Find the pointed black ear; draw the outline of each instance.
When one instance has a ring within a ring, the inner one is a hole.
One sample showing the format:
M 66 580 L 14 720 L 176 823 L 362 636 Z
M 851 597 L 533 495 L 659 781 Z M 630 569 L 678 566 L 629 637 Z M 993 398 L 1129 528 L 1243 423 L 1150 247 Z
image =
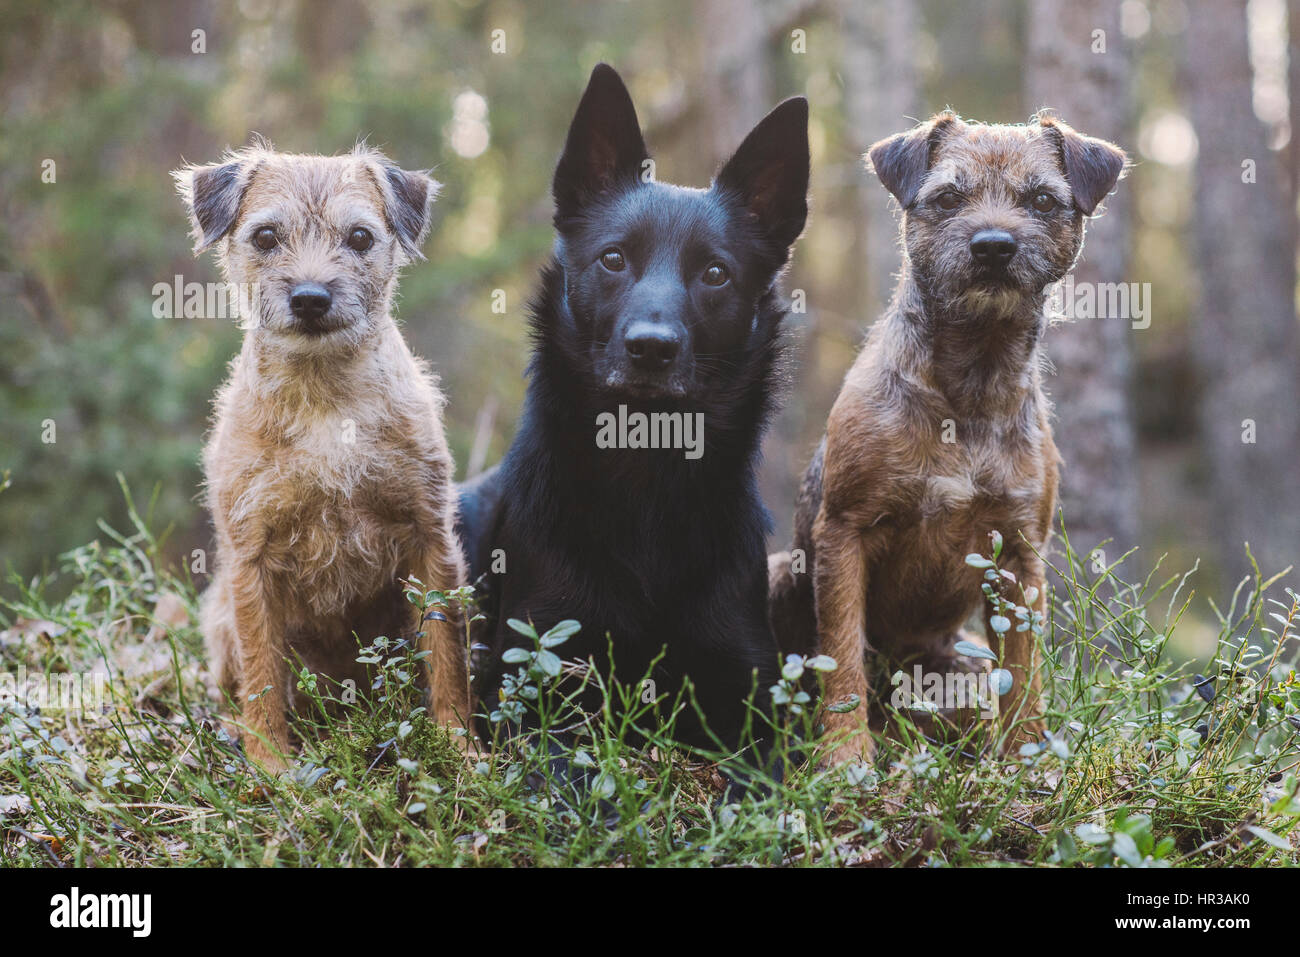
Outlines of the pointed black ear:
M 872 145 L 867 152 L 868 165 L 905 210 L 911 206 L 930 166 L 933 150 L 945 133 L 961 121 L 954 113 L 944 112 L 909 131 L 893 135 Z
M 384 196 L 386 214 L 406 255 L 412 259 L 423 259 L 422 246 L 429 230 L 431 221 L 430 212 L 433 202 L 442 186 L 424 171 L 410 171 L 401 169 L 383 157 L 376 157 L 382 174 L 379 180 Z
M 554 176 L 553 189 L 558 219 L 566 219 L 576 214 L 583 204 L 622 180 L 637 177 L 648 155 L 631 98 L 619 75 L 608 65 L 601 63 L 595 67 L 570 127 L 565 146 Z
M 1065 123 L 1048 116 L 1040 116 L 1039 123 L 1047 131 L 1058 138 L 1063 169 L 1074 196 L 1075 204 L 1084 215 L 1091 215 L 1102 201 L 1115 187 L 1125 170 L 1127 158 L 1123 150 L 1106 141 L 1078 133 Z
M 808 102 L 800 95 L 783 101 L 756 125 L 715 178 L 715 188 L 731 193 L 757 220 L 767 236 L 784 248 L 791 246 L 801 233 L 806 222 L 810 159 L 808 135 Z
M 225 236 L 235 223 L 240 203 L 250 181 L 252 164 L 247 153 L 228 154 L 228 161 L 218 164 L 189 166 L 172 172 L 178 190 L 186 204 L 190 214 L 195 253 L 202 252 Z

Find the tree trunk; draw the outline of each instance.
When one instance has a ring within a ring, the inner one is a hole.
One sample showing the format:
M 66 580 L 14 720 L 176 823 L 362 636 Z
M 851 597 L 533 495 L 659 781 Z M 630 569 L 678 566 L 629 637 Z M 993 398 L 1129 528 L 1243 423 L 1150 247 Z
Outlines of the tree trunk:
M 1203 386 L 1200 414 L 1202 437 L 1209 468 L 1215 522 L 1226 570 L 1235 575 L 1248 571 L 1241 543 L 1248 542 L 1263 571 L 1275 573 L 1298 559 L 1300 526 L 1294 483 L 1300 472 L 1300 431 L 1297 427 L 1300 392 L 1295 305 L 1294 215 L 1289 179 L 1279 157 L 1267 150 L 1265 129 L 1252 110 L 1252 77 L 1247 36 L 1246 0 L 1223 0 L 1196 6 L 1187 26 L 1185 76 L 1191 116 L 1200 143 L 1195 170 L 1195 232 L 1200 289 L 1198 319 L 1193 342 Z
M 854 154 L 861 156 L 873 142 L 914 125 L 920 111 L 914 62 L 917 11 L 912 0 L 836 0 L 841 22 L 842 51 L 841 66 L 844 78 L 845 106 L 849 143 Z M 861 303 L 858 318 L 866 326 L 872 322 L 888 303 L 900 263 L 898 248 L 899 227 L 890 205 L 890 196 L 874 177 L 859 166 L 856 187 L 861 271 L 857 301 Z
M 703 65 L 700 86 L 703 104 L 702 119 L 703 144 L 707 144 L 713 164 L 719 163 L 732 154 L 749 131 L 774 104 L 770 100 L 770 76 L 767 47 L 768 33 L 764 18 L 756 14 L 747 0 L 708 0 L 700 6 Z
M 1136 447 L 1130 393 L 1132 325 L 1123 318 L 1073 320 L 1052 326 L 1045 343 L 1056 372 L 1046 382 L 1056 407 L 1055 437 L 1063 458 L 1060 501 L 1072 547 L 1084 557 L 1106 539 L 1114 540 L 1103 552 L 1109 562 L 1137 543 L 1139 531 Z M 1118 4 L 1103 0 L 1038 0 L 1028 20 L 1024 99 L 1031 110 L 1047 107 L 1080 132 L 1110 140 L 1133 151 L 1130 94 L 1131 66 L 1119 26 Z M 1103 215 L 1088 223 L 1084 253 L 1073 274 L 1076 285 L 1133 281 L 1126 271 L 1130 245 L 1131 198 L 1123 184 L 1105 203 Z M 1094 30 L 1105 30 L 1105 52 L 1094 52 Z

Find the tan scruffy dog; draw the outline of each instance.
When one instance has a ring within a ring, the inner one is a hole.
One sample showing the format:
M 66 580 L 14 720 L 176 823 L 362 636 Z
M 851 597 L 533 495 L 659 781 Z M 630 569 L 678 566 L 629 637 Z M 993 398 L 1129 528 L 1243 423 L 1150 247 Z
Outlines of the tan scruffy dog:
M 218 164 L 189 167 L 174 174 L 192 217 L 197 252 L 218 243 L 223 273 L 239 289 L 246 332 L 242 349 L 217 397 L 214 427 L 204 453 L 207 495 L 217 533 L 216 573 L 203 601 L 202 626 L 217 681 L 244 709 L 245 751 L 267 770 L 282 770 L 289 745 L 287 718 L 294 684 L 287 658 L 299 656 L 311 670 L 365 688 L 356 640 L 415 635 L 420 614 L 403 596 L 400 580 L 415 577 L 428 589 L 452 589 L 467 579 L 454 529 L 453 467 L 440 419 L 443 399 L 425 363 L 411 354 L 390 313 L 399 267 L 420 254 L 438 184 L 424 173 L 400 170 L 378 152 L 361 147 L 343 156 L 288 155 L 257 146 L 229 154 Z M 465 651 L 454 620 L 424 622 L 421 650 L 427 650 L 432 712 L 440 721 L 468 728 L 469 700 Z
M 1046 293 L 1073 266 L 1082 246 L 1085 221 L 1115 185 L 1126 164 L 1122 150 L 1045 117 L 1023 126 L 971 124 L 944 112 L 929 122 L 871 146 L 869 163 L 902 208 L 903 268 L 894 299 L 856 359 L 830 414 L 825 437 L 805 476 L 796 521 L 795 549 L 802 549 L 811 574 L 800 574 L 787 555 L 771 560 L 772 619 L 784 651 L 808 652 L 815 646 L 839 663 L 826 682 L 830 705 L 857 696 L 866 703 L 875 651 L 892 660 L 954 662 L 953 642 L 966 618 L 982 607 L 989 643 L 1014 681 L 1000 703 L 1002 717 L 1022 721 L 1004 740 L 1009 747 L 1042 734 L 1042 700 L 1032 632 L 991 628 L 992 607 L 983 594 L 984 573 L 963 560 L 970 553 L 989 554 L 991 532 L 1003 535 L 1002 565 L 1016 580 L 998 579 L 1004 597 L 1043 613 L 1045 609 L 1044 562 L 1035 552 L 1046 544 L 1055 507 L 1059 460 L 1049 424 L 1050 404 L 1040 388 Z M 824 726 L 835 763 L 872 757 L 865 705 L 847 713 L 827 711 Z

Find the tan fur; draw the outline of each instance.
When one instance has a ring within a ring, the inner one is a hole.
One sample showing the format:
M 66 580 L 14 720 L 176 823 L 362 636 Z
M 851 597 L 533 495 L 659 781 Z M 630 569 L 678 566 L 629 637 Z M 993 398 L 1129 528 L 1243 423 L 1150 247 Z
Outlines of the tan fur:
M 984 574 L 963 561 L 968 553 L 989 554 L 991 531 L 1001 531 L 1005 543 L 1000 563 L 1017 581 L 1000 583 L 1004 597 L 1024 603 L 1022 588 L 1037 590 L 1031 606 L 1041 614 L 1046 610 L 1044 563 L 1036 554 L 1048 541 L 1056 500 L 1059 458 L 1049 423 L 1050 405 L 1042 390 L 1040 338 L 1045 328 L 1045 291 L 1068 271 L 1081 248 L 1084 220 L 1096 205 L 1072 195 L 1061 143 L 1075 136 L 1106 166 L 1091 190 L 1113 187 L 1104 181 L 1123 153 L 1048 120 L 1025 126 L 985 126 L 944 114 L 910 134 L 920 147 L 922 177 L 909 181 L 899 167 L 904 134 L 873 147 L 869 155 L 904 207 L 902 234 L 906 254 L 896 296 L 859 354 L 830 413 L 826 435 L 801 490 L 795 546 L 806 550 L 813 578 L 803 604 L 814 604 L 816 645 L 840 664 L 827 678 L 827 702 L 867 698 L 874 658 L 943 660 L 967 617 L 983 606 L 989 643 L 1014 678 L 1013 691 L 1000 702 L 1002 719 L 1021 722 L 1004 740 L 1009 748 L 1042 735 L 1041 681 L 1031 633 L 1011 630 L 1000 639 L 987 627 L 992 608 L 981 592 Z M 799 591 L 785 554 L 772 559 L 773 623 L 785 651 L 808 652 L 808 638 L 800 633 Z M 1003 228 L 1019 241 L 1006 284 L 994 285 L 977 278 L 968 243 L 976 231 Z M 833 762 L 868 759 L 875 753 L 864 706 L 844 715 L 827 711 L 824 723 Z M 1025 198 L 1041 187 L 1057 192 L 1063 204 L 1053 215 L 1037 215 Z M 959 209 L 940 213 L 933 199 L 955 183 L 964 197 Z M 955 442 L 942 441 L 946 419 L 955 426 Z
M 421 622 L 415 607 L 404 599 L 399 580 L 414 576 L 428 589 L 452 590 L 467 579 L 454 528 L 453 466 L 441 423 L 442 397 L 426 363 L 411 354 L 390 313 L 398 270 L 422 241 L 436 184 L 422 174 L 399 172 L 377 153 L 362 149 L 337 157 L 286 155 L 259 147 L 229 155 L 222 164 L 184 169 L 176 177 L 194 215 L 199 246 L 212 244 L 211 230 L 223 226 L 213 171 L 235 169 L 237 213 L 219 237 L 222 268 L 229 282 L 258 284 L 241 351 L 216 397 L 214 426 L 204 453 L 206 496 L 217 532 L 216 572 L 202 604 L 202 627 L 217 681 L 244 709 L 246 752 L 270 771 L 282 768 L 289 744 L 286 710 L 293 705 L 293 682 L 286 656 L 300 656 L 311 669 L 364 687 L 356 639 L 424 633 L 433 715 L 450 725 L 469 726 L 466 654 L 456 620 Z M 328 285 L 342 326 L 314 337 L 294 330 L 288 291 L 302 281 Z M 402 237 L 390 173 L 413 186 L 424 225 Z M 273 222 L 283 238 L 271 256 L 252 246 L 251 235 Z M 376 242 L 364 256 L 345 246 L 347 235 L 358 224 L 371 230 Z

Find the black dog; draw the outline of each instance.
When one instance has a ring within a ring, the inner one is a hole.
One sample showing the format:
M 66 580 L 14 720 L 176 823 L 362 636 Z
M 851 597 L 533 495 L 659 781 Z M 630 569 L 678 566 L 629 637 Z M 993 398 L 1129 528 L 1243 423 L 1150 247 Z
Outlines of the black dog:
M 641 679 L 658 653 L 667 651 L 652 676 L 657 694 L 673 696 L 688 675 L 709 729 L 728 749 L 741 746 L 749 696 L 765 712 L 778 671 L 778 653 L 767 619 L 766 532 L 771 521 L 757 494 L 755 476 L 761 434 L 773 405 L 780 323 L 788 308 L 774 285 L 806 220 L 809 167 L 806 100 L 787 99 L 756 126 L 707 191 L 655 183 L 631 98 L 614 69 L 597 65 L 572 123 L 554 179 L 556 247 L 532 306 L 533 352 L 525 411 L 514 441 L 501 465 L 461 490 L 461 529 L 475 579 L 486 573 L 494 610 L 479 686 L 486 701 L 495 701 L 502 671 L 500 654 L 521 640 L 505 623 L 510 617 L 533 622 L 539 631 L 572 617 L 583 629 L 559 649 L 564 658 L 594 659 L 607 674 L 610 642 L 618 678 L 628 685 Z M 705 748 L 716 744 L 689 712 L 676 725 L 676 738 Z M 491 574 L 493 553 L 505 560 L 505 574 Z M 637 434 L 638 412 L 651 424 Z

